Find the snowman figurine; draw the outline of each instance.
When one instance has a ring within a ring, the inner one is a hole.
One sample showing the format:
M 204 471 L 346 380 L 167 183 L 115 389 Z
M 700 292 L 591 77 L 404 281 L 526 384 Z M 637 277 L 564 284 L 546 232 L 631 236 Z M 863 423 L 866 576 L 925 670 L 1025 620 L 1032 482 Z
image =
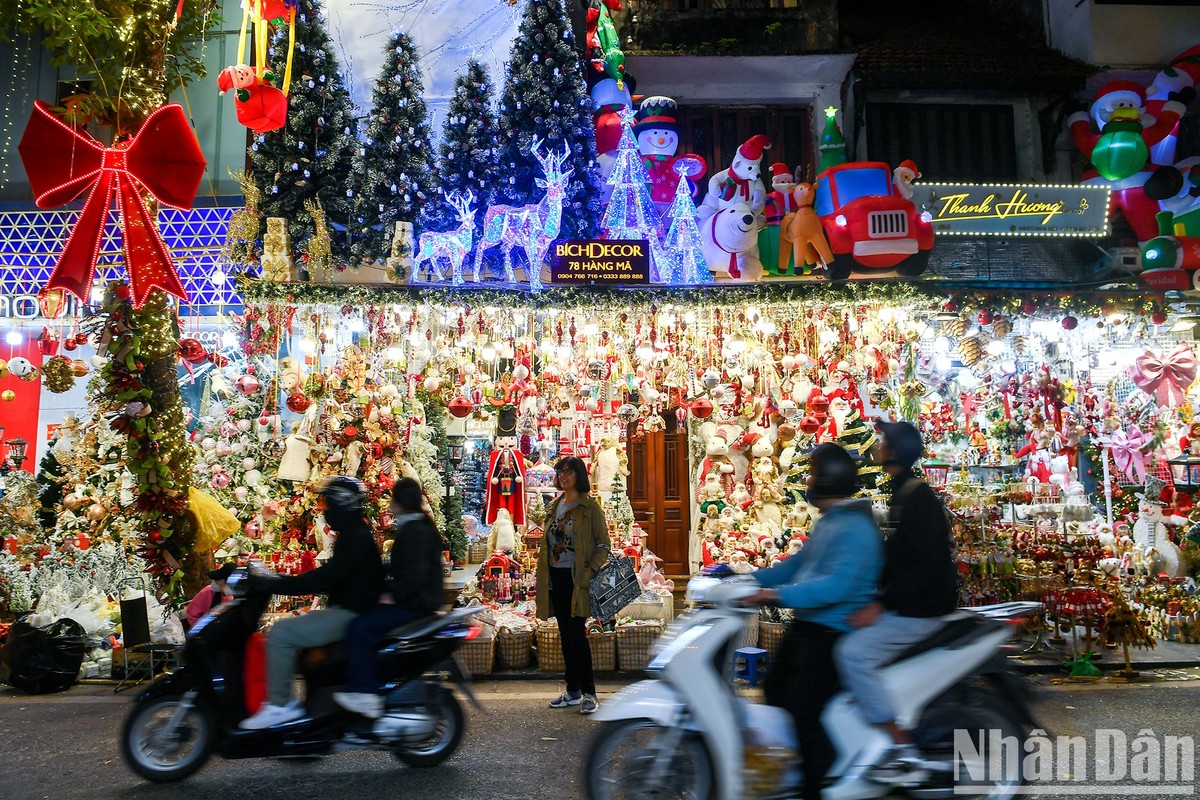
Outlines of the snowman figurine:
M 660 214 L 666 212 L 672 205 L 680 175 L 673 167 L 677 159 L 675 154 L 679 144 L 679 136 L 676 116 L 677 104 L 672 98 L 661 96 L 653 96 L 644 99 L 640 104 L 633 129 L 641 156 L 648 175 L 651 198 Z M 693 180 L 702 177 L 702 173 L 689 176 L 692 197 L 696 195 L 697 187 Z M 700 160 L 696 155 L 688 157 Z

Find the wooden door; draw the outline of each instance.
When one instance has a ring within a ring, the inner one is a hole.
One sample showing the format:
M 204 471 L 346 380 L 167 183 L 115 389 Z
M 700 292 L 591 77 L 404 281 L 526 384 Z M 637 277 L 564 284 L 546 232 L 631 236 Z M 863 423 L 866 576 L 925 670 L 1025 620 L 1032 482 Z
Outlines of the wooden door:
M 690 490 L 686 428 L 676 428 L 672 417 L 667 432 L 647 432 L 641 437 L 630 439 L 628 448 L 629 466 L 629 497 L 635 518 L 647 534 L 646 546 L 664 561 L 660 566 L 665 574 L 674 576 L 689 575 Z

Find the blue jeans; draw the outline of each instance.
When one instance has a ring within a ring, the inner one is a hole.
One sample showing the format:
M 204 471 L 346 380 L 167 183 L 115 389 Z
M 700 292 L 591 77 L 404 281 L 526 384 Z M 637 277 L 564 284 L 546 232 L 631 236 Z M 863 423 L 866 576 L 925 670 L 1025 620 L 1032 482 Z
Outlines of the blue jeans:
M 346 691 L 357 693 L 378 693 L 380 686 L 377 667 L 378 650 L 390 630 L 430 615 L 425 613 L 392 605 L 379 605 L 355 618 L 346 630 Z
M 942 617 L 919 618 L 901 616 L 889 611 L 878 617 L 874 624 L 854 630 L 841 638 L 834 650 L 835 659 L 843 682 L 858 701 L 868 722 L 877 725 L 896 721 L 894 709 L 881 680 L 880 672 L 882 665 L 915 643 L 921 641 L 946 624 Z

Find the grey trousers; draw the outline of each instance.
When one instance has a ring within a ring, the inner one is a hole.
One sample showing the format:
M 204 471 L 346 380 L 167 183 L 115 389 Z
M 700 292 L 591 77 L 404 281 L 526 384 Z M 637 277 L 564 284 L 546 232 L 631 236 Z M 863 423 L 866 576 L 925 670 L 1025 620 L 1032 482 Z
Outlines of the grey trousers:
M 927 636 L 945 624 L 944 619 L 939 617 L 926 618 L 904 617 L 889 611 L 880 615 L 872 625 L 854 630 L 842 637 L 834 647 L 834 657 L 843 682 L 859 703 L 868 722 L 876 725 L 895 721 L 895 713 L 879 678 L 880 665 Z
M 268 632 L 266 643 L 268 694 L 268 702 L 277 706 L 286 706 L 292 698 L 292 682 L 295 671 L 295 652 L 300 649 L 333 643 L 344 638 L 347 626 L 358 615 L 354 612 L 343 608 L 328 608 L 278 620 Z

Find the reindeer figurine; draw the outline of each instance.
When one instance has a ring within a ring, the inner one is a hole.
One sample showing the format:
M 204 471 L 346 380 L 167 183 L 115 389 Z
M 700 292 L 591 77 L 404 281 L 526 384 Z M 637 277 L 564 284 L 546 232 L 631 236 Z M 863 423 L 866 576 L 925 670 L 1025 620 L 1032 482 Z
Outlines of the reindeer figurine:
M 537 180 L 537 185 L 546 191 L 540 202 L 519 207 L 503 205 L 491 206 L 486 212 L 481 238 L 476 251 L 474 263 L 474 281 L 479 282 L 483 250 L 499 245 L 504 249 L 505 281 L 515 283 L 510 251 L 519 245 L 523 248 L 529 263 L 528 270 L 531 290 L 541 289 L 540 271 L 543 259 L 550 244 L 560 232 L 563 200 L 573 169 L 562 172 L 562 165 L 570 155 L 569 146 L 564 142 L 562 154 L 549 153 L 544 156 L 538 152 L 543 140 L 535 137 L 530 151 L 541 165 L 545 178 Z
M 413 263 L 413 282 L 415 283 L 420 273 L 420 265 L 424 262 L 429 262 L 431 274 L 430 282 L 445 280 L 437 259 L 444 258 L 450 263 L 452 284 L 459 285 L 463 283 L 462 265 L 471 248 L 475 225 L 476 210 L 471 207 L 476 198 L 469 189 L 465 197 L 457 192 L 451 192 L 447 199 L 456 212 L 460 223 L 458 229 L 442 232 L 424 232 L 419 238 L 418 252 Z

